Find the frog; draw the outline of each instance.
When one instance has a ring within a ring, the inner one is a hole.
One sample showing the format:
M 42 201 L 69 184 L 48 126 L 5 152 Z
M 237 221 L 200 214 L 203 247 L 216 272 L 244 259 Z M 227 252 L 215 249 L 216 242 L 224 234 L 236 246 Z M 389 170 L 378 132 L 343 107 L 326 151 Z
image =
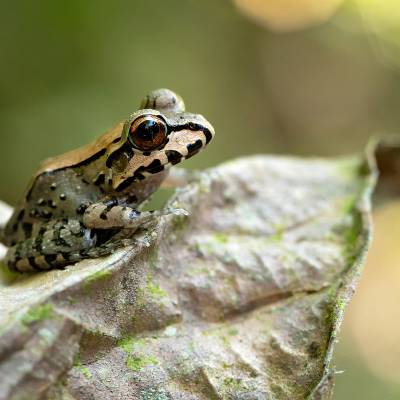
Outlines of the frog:
M 4 261 L 10 270 L 25 273 L 62 269 L 85 259 L 101 257 L 110 254 L 120 247 L 126 245 L 127 238 L 137 231 L 144 228 L 159 217 L 172 214 L 185 215 L 185 210 L 173 209 L 141 211 L 142 206 L 166 180 L 171 167 L 197 154 L 206 147 L 215 135 L 214 127 L 201 115 L 187 112 L 182 97 L 168 89 L 158 89 L 150 92 L 143 98 L 138 109 L 93 142 L 70 152 L 45 160 L 33 176 L 23 196 L 16 206 L 12 215 L 0 233 L 0 241 L 8 247 Z

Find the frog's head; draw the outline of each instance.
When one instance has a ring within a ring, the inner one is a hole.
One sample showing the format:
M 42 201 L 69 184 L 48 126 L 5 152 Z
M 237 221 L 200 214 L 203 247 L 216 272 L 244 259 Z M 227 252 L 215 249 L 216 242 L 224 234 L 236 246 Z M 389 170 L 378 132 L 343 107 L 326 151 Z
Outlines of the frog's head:
M 159 89 L 146 96 L 141 105 L 141 109 L 131 115 L 125 122 L 121 137 L 108 151 L 107 166 L 113 169 L 113 186 L 118 191 L 122 191 L 135 181 L 144 180 L 147 176 L 152 175 L 193 156 L 203 149 L 210 142 L 214 135 L 214 130 L 212 126 L 203 116 L 186 112 L 183 100 L 175 93 L 167 89 Z

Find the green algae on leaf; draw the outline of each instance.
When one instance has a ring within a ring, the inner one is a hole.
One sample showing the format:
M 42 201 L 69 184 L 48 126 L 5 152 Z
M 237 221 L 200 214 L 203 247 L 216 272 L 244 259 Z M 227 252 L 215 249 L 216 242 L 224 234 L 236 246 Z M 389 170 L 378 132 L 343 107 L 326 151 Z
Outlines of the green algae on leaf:
M 126 361 L 126 366 L 131 370 L 135 372 L 139 371 L 143 368 L 149 366 L 156 365 L 158 364 L 158 360 L 154 357 L 150 356 L 142 356 L 140 357 L 129 355 Z
M 21 322 L 25 325 L 29 325 L 34 323 L 37 322 L 52 318 L 54 317 L 53 308 L 52 304 L 48 303 L 46 304 L 39 305 L 37 306 L 32 308 L 21 318 Z
M 92 377 L 90 372 L 88 368 L 82 364 L 80 354 L 78 353 L 75 358 L 74 363 L 74 367 L 81 372 L 86 379 L 90 379 Z

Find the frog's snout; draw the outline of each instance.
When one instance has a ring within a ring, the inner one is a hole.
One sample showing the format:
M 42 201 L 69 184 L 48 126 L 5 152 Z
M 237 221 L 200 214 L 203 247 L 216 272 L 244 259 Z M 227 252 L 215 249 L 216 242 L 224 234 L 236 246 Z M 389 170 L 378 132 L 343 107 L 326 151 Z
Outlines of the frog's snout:
M 208 120 L 207 120 L 201 115 L 198 116 L 202 119 L 201 125 L 202 124 L 204 127 L 204 131 L 206 138 L 206 144 L 208 144 L 215 135 L 215 131 L 214 128 Z M 206 133 L 207 130 L 209 134 Z
M 198 133 L 196 134 L 202 136 L 204 135 L 203 146 L 204 147 L 210 142 L 215 135 L 215 131 L 214 128 L 210 122 L 204 117 L 200 114 L 192 114 L 191 117 L 191 121 L 188 125 L 190 131 Z

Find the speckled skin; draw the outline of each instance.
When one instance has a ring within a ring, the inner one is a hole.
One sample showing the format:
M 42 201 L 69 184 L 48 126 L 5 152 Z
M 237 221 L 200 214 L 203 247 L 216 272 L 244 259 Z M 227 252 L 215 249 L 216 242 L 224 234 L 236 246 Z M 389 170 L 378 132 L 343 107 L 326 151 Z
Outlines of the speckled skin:
M 159 89 L 146 96 L 141 105 L 141 109 L 130 116 L 123 124 L 119 124 L 92 144 L 80 149 L 46 161 L 35 175 L 25 195 L 7 224 L 1 236 L 1 242 L 10 247 L 6 257 L 6 262 L 10 269 L 25 272 L 59 268 L 82 259 L 106 255 L 122 244 L 128 228 L 131 233 L 154 217 L 154 213 L 136 211 L 137 207 L 157 189 L 168 174 L 168 168 L 197 153 L 208 144 L 214 134 L 213 128 L 202 116 L 185 112 L 183 100 L 174 93 L 166 89 Z M 162 146 L 150 151 L 138 150 L 128 138 L 131 125 L 143 116 L 154 116 L 163 119 L 168 127 L 167 140 Z M 160 216 L 169 212 L 165 210 L 157 212 Z

